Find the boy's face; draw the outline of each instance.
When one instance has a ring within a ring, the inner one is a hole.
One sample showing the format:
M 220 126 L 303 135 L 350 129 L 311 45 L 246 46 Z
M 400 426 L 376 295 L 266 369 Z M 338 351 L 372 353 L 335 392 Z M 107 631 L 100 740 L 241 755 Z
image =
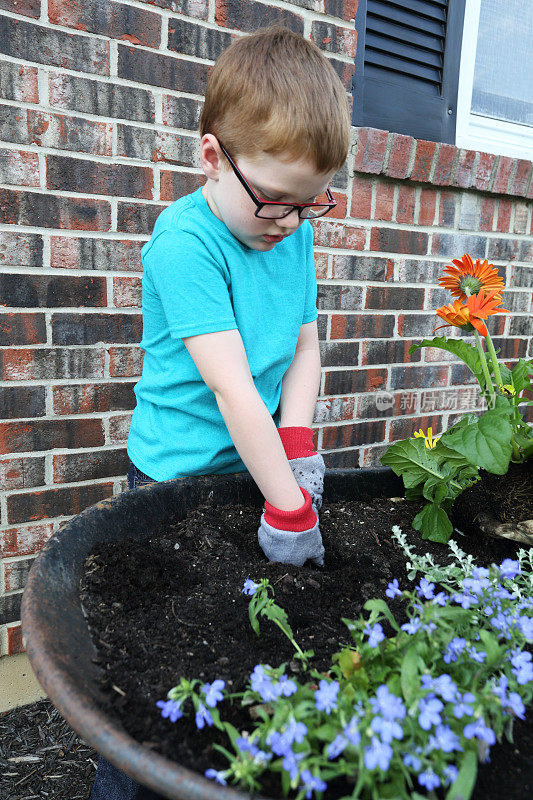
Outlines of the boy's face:
M 262 251 L 269 251 L 285 237 L 293 233 L 302 224 L 295 209 L 287 217 L 280 219 L 262 219 L 254 216 L 257 207 L 240 182 L 221 151 L 217 141 L 212 135 L 207 134 L 202 138 L 201 163 L 208 180 L 202 188 L 202 192 L 212 212 L 221 220 L 238 240 L 252 249 Z M 317 173 L 315 167 L 307 161 L 284 161 L 261 151 L 255 158 L 233 157 L 237 166 L 258 197 L 262 199 L 291 203 L 313 202 L 316 197 L 323 194 L 335 172 Z

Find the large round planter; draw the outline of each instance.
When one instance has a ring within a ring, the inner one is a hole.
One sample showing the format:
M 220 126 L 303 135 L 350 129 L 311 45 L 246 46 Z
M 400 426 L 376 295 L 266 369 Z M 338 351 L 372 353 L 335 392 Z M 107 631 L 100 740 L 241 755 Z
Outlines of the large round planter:
M 257 505 L 259 518 L 264 500 L 249 472 L 236 474 L 194 477 L 151 484 L 110 498 L 90 507 L 63 526 L 44 546 L 31 569 L 22 602 L 23 641 L 32 667 L 39 682 L 53 704 L 76 732 L 108 760 L 141 784 L 172 800 L 242 800 L 243 793 L 234 789 L 222 787 L 158 754 L 136 741 L 105 713 L 103 699 L 98 687 L 99 668 L 92 662 L 96 654 L 79 596 L 79 581 L 86 556 L 97 543 L 104 541 L 119 541 L 132 538 L 138 541 L 150 538 L 165 530 L 169 522 L 183 520 L 189 510 L 207 502 L 217 505 L 236 503 Z M 328 502 L 348 501 L 363 495 L 378 497 L 403 496 L 403 483 L 389 468 L 328 470 L 325 477 L 324 496 Z

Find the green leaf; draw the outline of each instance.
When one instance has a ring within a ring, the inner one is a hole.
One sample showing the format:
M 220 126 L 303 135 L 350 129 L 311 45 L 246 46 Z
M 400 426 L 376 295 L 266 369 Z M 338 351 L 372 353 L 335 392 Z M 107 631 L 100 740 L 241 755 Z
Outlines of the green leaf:
M 382 465 L 390 466 L 397 475 L 401 475 L 406 488 L 411 488 L 425 481 L 430 477 L 445 478 L 432 454 L 432 450 L 428 450 L 422 437 L 407 439 L 392 444 L 381 458 Z
M 511 438 L 513 430 L 510 418 L 512 407 L 505 398 L 496 397 L 496 407 L 486 412 L 477 420 L 477 424 L 470 424 L 453 431 L 446 435 L 446 444 L 460 453 L 472 464 L 482 468 L 492 473 L 504 475 L 507 471 L 512 453 Z M 499 400 L 504 400 L 506 405 L 500 405 Z
M 414 344 L 409 348 L 409 353 L 414 353 L 417 349 L 425 347 L 432 347 L 452 353 L 462 360 L 479 382 L 482 391 L 486 390 L 486 382 L 483 372 L 483 368 L 480 356 L 476 346 L 468 343 L 461 339 L 448 339 L 444 336 L 431 339 L 425 339 L 418 344 Z
M 528 366 L 533 367 L 533 360 L 527 361 L 521 358 L 511 372 L 511 381 L 518 395 L 523 389 L 531 388 L 531 380 Z
M 436 542 L 447 543 L 451 536 L 453 531 L 453 526 L 445 510 L 436 503 L 428 503 L 415 517 L 412 523 L 413 528 L 420 531 L 423 539 L 428 539 Z
M 410 646 L 404 656 L 401 665 L 401 682 L 402 690 L 405 700 L 409 705 L 416 692 L 418 673 L 417 667 L 418 657 L 416 646 Z
M 399 631 L 400 629 L 394 617 L 387 604 L 383 599 L 378 598 L 374 598 L 369 600 L 364 604 L 363 608 L 372 612 L 370 620 L 373 620 L 379 613 L 383 613 L 396 631 Z
M 469 800 L 473 790 L 477 774 L 477 754 L 472 750 L 468 750 L 465 754 L 462 760 L 458 775 L 456 779 L 450 788 L 446 796 L 445 800 Z

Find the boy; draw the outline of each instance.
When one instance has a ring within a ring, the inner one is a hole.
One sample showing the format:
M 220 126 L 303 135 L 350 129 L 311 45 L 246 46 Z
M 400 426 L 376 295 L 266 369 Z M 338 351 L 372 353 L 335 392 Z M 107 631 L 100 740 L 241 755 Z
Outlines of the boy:
M 310 221 L 330 211 L 336 205 L 328 183 L 345 162 L 349 145 L 350 119 L 347 95 L 331 65 L 315 45 L 279 25 L 236 40 L 221 55 L 211 71 L 200 123 L 200 163 L 208 181 L 200 189 L 176 201 L 159 215 L 150 241 L 143 247 L 143 372 L 135 390 L 137 400 L 128 440 L 130 486 L 186 476 L 249 471 L 266 500 L 258 531 L 259 544 L 269 559 L 300 565 L 308 559 L 321 566 L 324 552 L 318 521 L 324 473 L 324 458 L 313 450 L 311 426 L 321 381 L 316 302 L 317 290 Z M 95 783 L 92 800 L 142 798 L 137 785 L 112 786 L 109 773 L 104 791 Z

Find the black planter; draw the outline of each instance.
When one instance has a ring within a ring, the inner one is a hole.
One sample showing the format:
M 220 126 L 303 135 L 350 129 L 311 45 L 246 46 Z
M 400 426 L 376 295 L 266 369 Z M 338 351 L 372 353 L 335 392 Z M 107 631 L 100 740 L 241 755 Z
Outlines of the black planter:
M 172 800 L 242 800 L 243 792 L 217 785 L 200 775 L 156 754 L 133 739 L 103 711 L 104 705 L 97 681 L 100 669 L 91 661 L 96 655 L 79 597 L 79 584 L 85 558 L 96 544 L 103 541 L 144 540 L 164 531 L 170 520 L 184 520 L 188 511 L 205 502 L 221 505 L 236 503 L 257 505 L 259 518 L 264 499 L 248 472 L 235 474 L 194 477 L 151 484 L 113 497 L 90 507 L 70 521 L 47 542 L 32 566 L 22 601 L 23 642 L 36 677 L 51 701 L 75 731 L 109 761 L 140 783 Z M 347 501 L 364 495 L 377 497 L 404 496 L 403 482 L 390 469 L 332 469 L 325 473 L 324 497 L 328 502 Z

